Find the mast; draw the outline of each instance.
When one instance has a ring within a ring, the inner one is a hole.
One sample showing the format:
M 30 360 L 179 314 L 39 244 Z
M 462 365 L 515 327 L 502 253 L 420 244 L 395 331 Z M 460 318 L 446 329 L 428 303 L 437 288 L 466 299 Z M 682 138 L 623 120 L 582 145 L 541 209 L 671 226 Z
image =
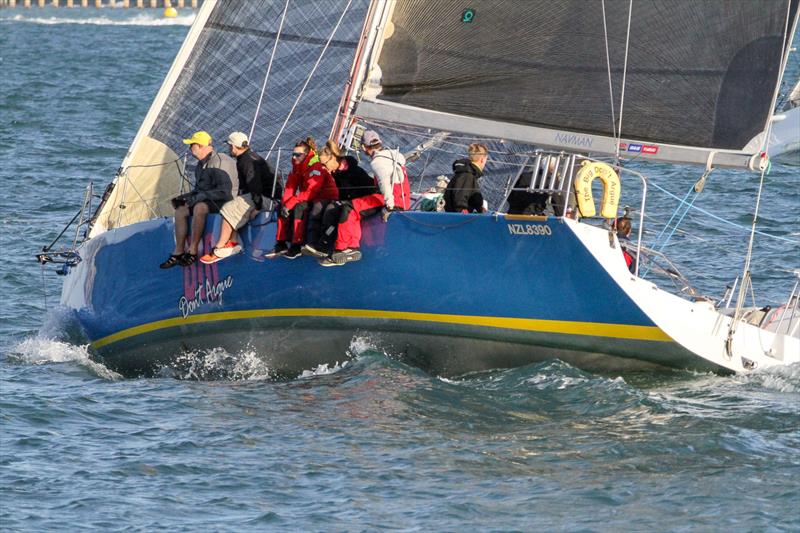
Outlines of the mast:
M 369 73 L 369 66 L 376 62 L 377 52 L 374 47 L 379 35 L 383 35 L 383 29 L 390 12 L 392 0 L 372 0 L 370 4 L 352 66 L 348 83 L 342 97 L 339 108 L 339 112 L 336 116 L 331 132 L 331 139 L 340 140 L 344 130 L 349 127 L 351 118 L 360 98 Z

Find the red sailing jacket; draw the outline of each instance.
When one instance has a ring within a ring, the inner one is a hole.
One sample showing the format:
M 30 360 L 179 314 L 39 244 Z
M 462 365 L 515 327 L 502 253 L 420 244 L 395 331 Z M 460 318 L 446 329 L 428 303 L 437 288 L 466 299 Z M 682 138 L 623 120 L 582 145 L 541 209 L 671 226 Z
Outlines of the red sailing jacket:
M 317 154 L 313 151 L 309 151 L 303 161 L 299 163 L 293 162 L 293 168 L 288 177 L 283 196 L 283 205 L 291 211 L 298 203 L 322 200 L 335 200 L 339 198 L 339 193 L 334 180 L 330 173 L 319 161 Z

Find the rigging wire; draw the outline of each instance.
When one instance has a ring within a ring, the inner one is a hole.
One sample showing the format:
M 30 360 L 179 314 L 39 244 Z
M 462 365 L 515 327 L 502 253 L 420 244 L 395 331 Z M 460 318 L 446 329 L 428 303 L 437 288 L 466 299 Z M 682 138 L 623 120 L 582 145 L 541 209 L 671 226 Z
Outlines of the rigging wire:
M 348 2 L 334 27 L 309 74 L 292 106 L 287 115 L 281 127 L 276 135 L 270 148 L 270 152 L 273 150 L 298 104 L 312 78 L 331 42 L 347 12 L 353 0 L 348 0 Z
M 629 50 L 633 0 L 630 0 L 627 27 L 624 61 L 622 83 L 620 105 L 619 123 L 615 153 L 615 162 L 618 167 L 620 160 L 619 155 L 623 115 L 624 101 Z
M 765 177 L 770 165 L 762 163 L 761 172 L 748 245 L 737 302 L 734 314 L 728 330 L 728 335 L 725 345 L 728 358 L 733 357 L 733 337 L 741 318 L 747 289 L 751 282 L 750 268 L 758 218 L 764 185 Z M 787 44 L 793 39 L 789 33 L 789 22 L 791 18 L 791 2 L 787 6 L 787 11 L 781 57 L 781 74 L 784 74 L 788 56 L 786 50 Z M 768 157 L 769 143 L 772 127 L 771 113 L 766 125 L 765 134 L 762 141 L 762 157 Z M 774 95 L 773 102 L 778 95 Z
M 262 86 L 260 95 L 255 112 L 250 130 L 248 136 L 248 142 L 252 145 L 252 139 L 259 113 L 265 93 L 273 62 L 282 31 L 288 10 L 289 0 L 286 0 L 284 9 L 271 53 L 267 69 Z
M 747 227 L 725 219 L 714 214 L 697 206 L 692 206 L 693 209 L 713 219 L 739 229 L 746 230 Z M 775 239 L 795 245 L 800 245 L 800 241 L 791 239 L 781 236 L 772 234 L 757 230 L 755 230 L 756 234 Z M 682 203 L 686 201 L 666 189 L 651 181 L 650 183 L 657 189 Z
M 605 0 L 602 0 L 601 4 L 603 19 L 603 24 L 605 47 L 609 88 L 611 109 L 612 129 L 612 133 L 615 133 L 616 127 L 616 122 L 614 102 L 610 57 L 605 5 Z M 618 158 L 620 138 L 617 138 L 617 160 Z

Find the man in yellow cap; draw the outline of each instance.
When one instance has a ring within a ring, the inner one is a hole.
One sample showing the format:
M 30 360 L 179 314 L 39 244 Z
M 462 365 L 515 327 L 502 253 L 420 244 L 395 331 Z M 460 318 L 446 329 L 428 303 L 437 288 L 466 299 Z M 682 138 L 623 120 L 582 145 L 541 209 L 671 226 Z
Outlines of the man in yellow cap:
M 211 136 L 206 131 L 197 131 L 189 139 L 184 139 L 183 143 L 189 145 L 191 153 L 198 161 L 195 171 L 195 188 L 190 192 L 172 199 L 175 210 L 175 247 L 169 258 L 159 266 L 165 269 L 176 265 L 191 266 L 197 259 L 199 243 L 202 238 L 208 213 L 218 213 L 223 204 L 233 199 L 238 194 L 238 175 L 235 161 L 230 157 L 213 149 Z M 192 217 L 191 235 L 188 250 L 186 246 L 186 238 L 189 230 L 188 219 Z

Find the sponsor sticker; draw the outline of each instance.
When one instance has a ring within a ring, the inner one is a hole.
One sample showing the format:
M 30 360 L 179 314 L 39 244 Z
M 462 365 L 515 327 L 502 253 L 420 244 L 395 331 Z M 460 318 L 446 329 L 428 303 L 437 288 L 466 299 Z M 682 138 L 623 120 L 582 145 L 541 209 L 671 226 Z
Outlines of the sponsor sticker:
M 644 145 L 642 148 L 642 153 L 654 154 L 658 153 L 659 147 L 656 145 Z
M 628 152 L 650 154 L 654 154 L 658 153 L 659 149 L 659 145 L 645 145 L 638 143 L 620 143 L 620 151 L 624 151 Z

